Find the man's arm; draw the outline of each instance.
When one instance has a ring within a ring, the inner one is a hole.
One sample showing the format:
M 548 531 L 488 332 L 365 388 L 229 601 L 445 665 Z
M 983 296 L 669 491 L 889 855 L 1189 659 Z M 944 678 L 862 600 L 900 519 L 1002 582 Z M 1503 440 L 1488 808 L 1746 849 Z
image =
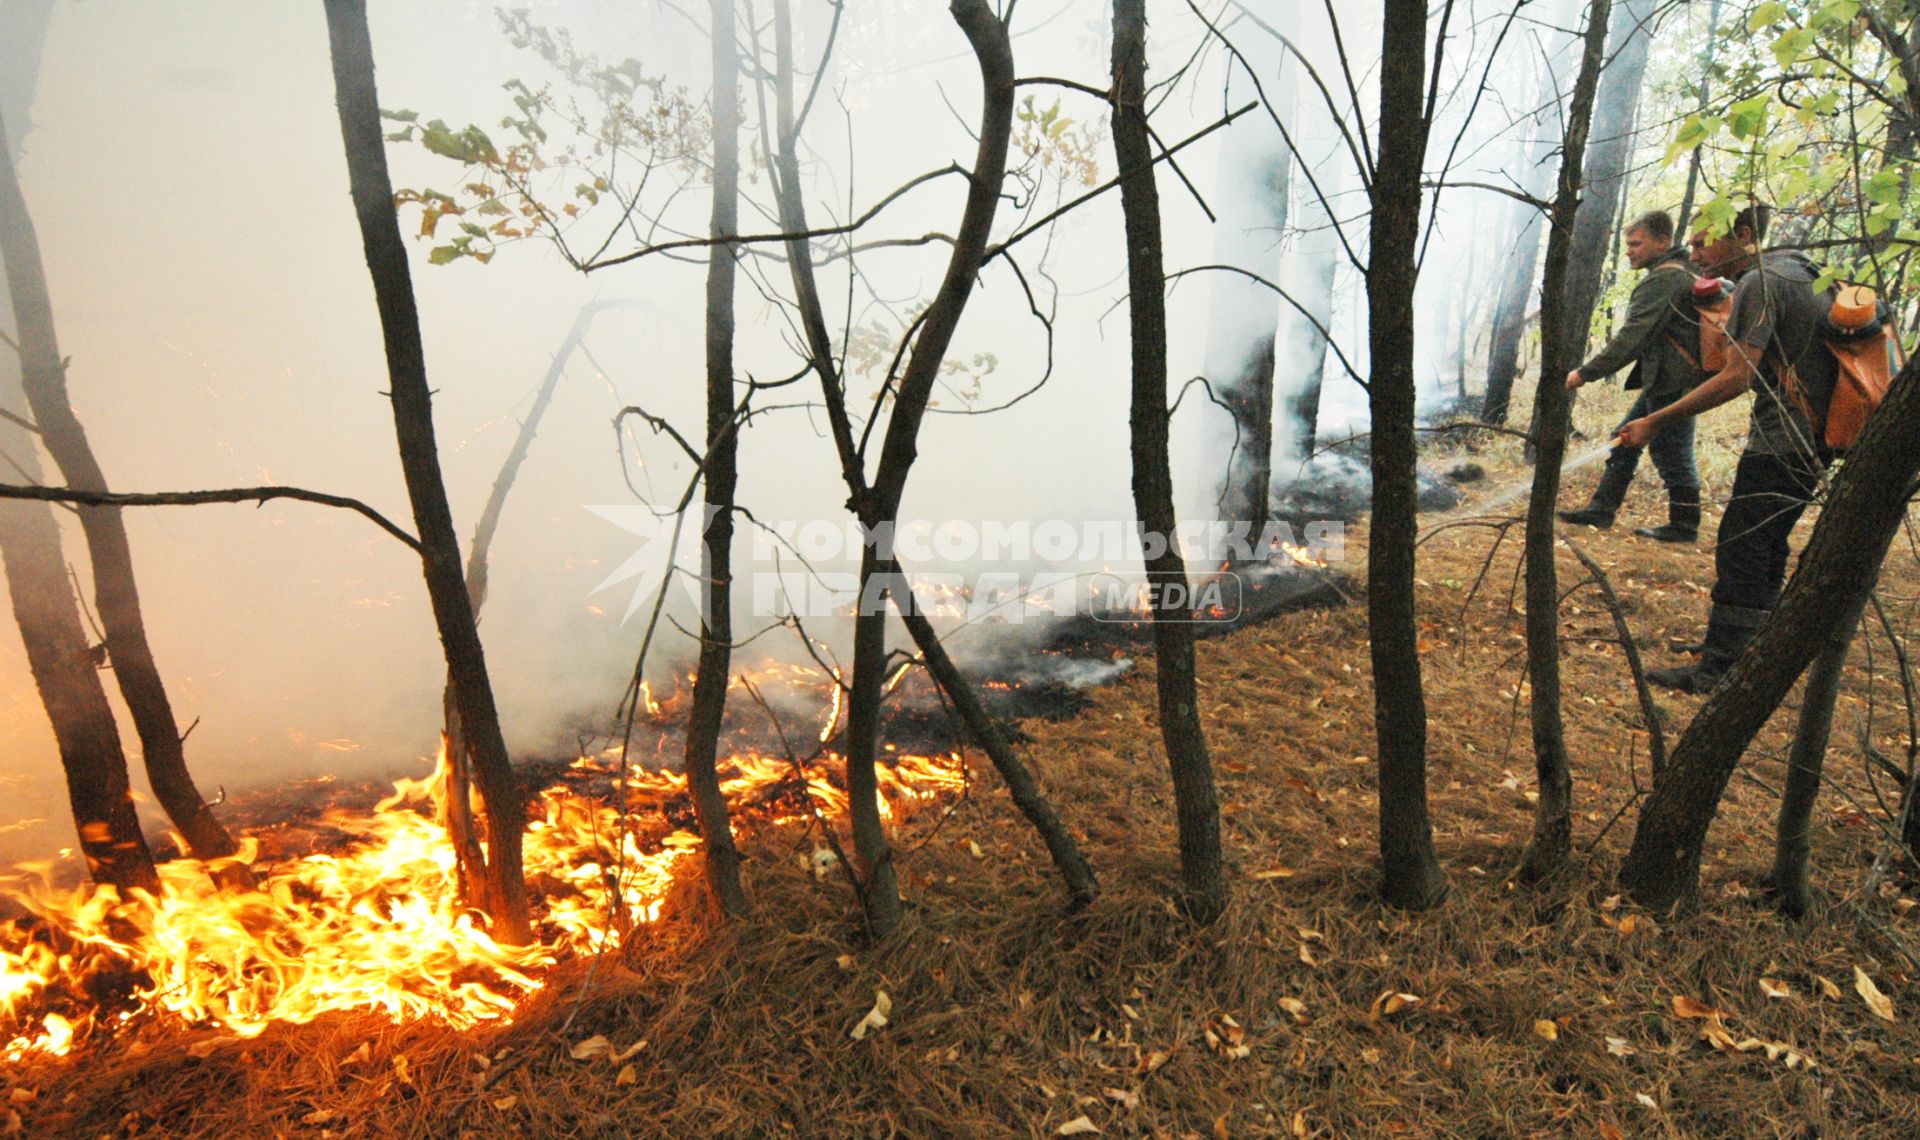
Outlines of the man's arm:
M 1691 277 L 1676 270 L 1655 269 L 1647 270 L 1645 279 L 1636 286 L 1630 298 L 1628 314 L 1622 324 L 1602 348 L 1574 371 L 1581 383 L 1604 378 L 1631 364 L 1644 354 L 1667 321 L 1676 295 L 1682 284 L 1690 287 Z M 1569 387 L 1577 387 L 1574 373 L 1568 376 Z
M 1763 348 L 1759 345 L 1737 344 L 1729 347 L 1728 362 L 1725 368 L 1674 402 L 1647 416 L 1627 423 L 1620 431 L 1619 445 L 1632 447 L 1643 446 L 1660 427 L 1672 421 L 1698 415 L 1728 402 L 1747 391 L 1751 386 Z

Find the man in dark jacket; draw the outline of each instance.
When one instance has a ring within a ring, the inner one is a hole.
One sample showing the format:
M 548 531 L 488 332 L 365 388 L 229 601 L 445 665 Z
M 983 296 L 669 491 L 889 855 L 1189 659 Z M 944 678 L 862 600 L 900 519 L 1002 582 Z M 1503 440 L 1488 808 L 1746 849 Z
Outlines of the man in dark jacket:
M 1702 270 L 1738 280 L 1727 330 L 1730 343 L 1727 366 L 1684 397 L 1621 428 L 1622 445 L 1638 445 L 1673 422 L 1682 422 L 1751 390 L 1754 396 L 1747 443 L 1741 455 L 1716 544 L 1716 578 L 1702 658 L 1697 665 L 1647 671 L 1649 682 L 1694 693 L 1709 692 L 1765 620 L 1781 593 L 1789 557 L 1790 533 L 1814 495 L 1830 455 L 1799 405 L 1787 392 L 1784 378 L 1789 365 L 1810 393 L 1832 393 L 1838 365 L 1825 343 L 1829 299 L 1813 288 L 1821 271 L 1797 253 L 1759 250 L 1771 211 L 1757 204 L 1739 212 L 1729 233 L 1706 247 Z
M 1691 336 L 1697 342 L 1696 326 L 1690 323 L 1694 280 L 1685 251 L 1674 246 L 1674 225 L 1668 213 L 1655 211 L 1635 220 L 1624 233 L 1629 265 L 1646 273 L 1631 295 L 1627 317 L 1613 336 L 1593 357 L 1568 373 L 1565 383 L 1569 391 L 1633 365 L 1624 387 L 1641 391 L 1626 420 L 1637 420 L 1674 402 L 1704 379 L 1694 359 L 1683 350 L 1682 339 Z M 1669 494 L 1669 520 L 1664 526 L 1636 529 L 1635 534 L 1669 542 L 1693 542 L 1697 537 L 1701 517 L 1699 480 L 1694 460 L 1694 420 L 1684 417 L 1662 427 L 1646 447 L 1615 447 L 1586 508 L 1558 512 L 1563 521 L 1602 528 L 1611 527 L 1632 481 L 1643 450 L 1648 450 Z

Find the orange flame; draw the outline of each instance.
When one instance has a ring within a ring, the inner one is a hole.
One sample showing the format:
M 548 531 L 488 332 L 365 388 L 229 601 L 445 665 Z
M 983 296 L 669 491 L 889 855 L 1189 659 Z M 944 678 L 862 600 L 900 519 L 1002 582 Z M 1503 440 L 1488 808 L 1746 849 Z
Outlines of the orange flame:
M 181 858 L 161 865 L 162 896 L 89 885 L 62 891 L 50 885 L 51 864 L 25 865 L 0 890 L 41 920 L 41 931 L 0 928 L 0 1024 L 14 1023 L 0 1039 L 0 1061 L 67 1053 L 104 1021 L 118 1023 L 146 1014 L 250 1037 L 277 1023 L 303 1023 L 335 1010 L 376 1011 L 397 1022 L 431 1020 L 456 1028 L 512 1017 L 521 1000 L 542 986 L 542 970 L 567 955 L 591 952 L 620 930 L 657 920 L 665 897 L 681 875 L 697 873 L 698 836 L 682 828 L 648 836 L 637 823 L 660 814 L 617 809 L 557 784 L 542 791 L 526 835 L 524 861 L 529 880 L 550 884 L 536 944 L 513 948 L 490 938 L 483 918 L 459 904 L 454 848 L 431 810 L 445 793 L 445 757 L 428 779 L 401 781 L 371 815 L 330 811 L 325 822 L 350 838 L 342 849 L 258 867 L 259 888 L 251 892 L 218 890 L 203 863 Z M 723 764 L 723 790 L 745 819 L 776 826 L 811 816 L 790 762 L 751 754 Z M 894 756 L 880 774 L 884 814 L 965 786 L 965 769 L 955 757 Z M 622 780 L 631 810 L 685 801 L 685 778 L 680 773 L 634 770 Z M 138 979 L 132 1009 L 107 1015 L 80 997 L 98 974 Z M 833 756 L 807 774 L 807 795 L 829 820 L 846 812 L 846 795 L 830 775 Z M 253 864 L 260 842 L 250 836 L 237 859 Z M 574 765 L 616 772 L 604 756 Z M 49 1004 L 78 1013 L 42 1012 Z

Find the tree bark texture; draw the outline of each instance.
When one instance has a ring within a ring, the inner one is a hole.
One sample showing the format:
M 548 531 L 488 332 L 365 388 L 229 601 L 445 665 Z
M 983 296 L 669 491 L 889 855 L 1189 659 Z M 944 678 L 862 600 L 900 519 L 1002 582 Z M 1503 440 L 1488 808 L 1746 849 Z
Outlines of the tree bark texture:
M 1555 510 L 1570 424 L 1571 396 L 1565 386 L 1570 347 L 1578 340 L 1564 318 L 1571 249 L 1582 200 L 1582 171 L 1612 0 L 1592 0 L 1583 52 L 1568 112 L 1557 190 L 1551 214 L 1541 305 L 1542 353 L 1537 397 L 1537 456 L 1525 530 L 1526 636 L 1531 697 L 1530 710 L 1538 789 L 1532 836 L 1523 860 L 1522 877 L 1537 882 L 1562 868 L 1571 849 L 1572 785 L 1562 716 L 1559 629 L 1559 589 L 1556 563 Z
M 147 637 L 129 540 L 121 507 L 88 506 L 76 508 L 90 554 L 96 610 L 104 632 L 107 657 L 140 740 L 150 787 L 196 858 L 213 862 L 234 855 L 239 848 L 194 785 L 187 767 L 181 734 Z M 22 389 L 40 440 L 68 486 L 78 490 L 105 492 L 109 486 L 68 396 L 65 364 L 59 351 L 50 296 L 35 230 L 11 159 L 0 177 L 0 256 L 4 258 L 19 347 Z M 251 880 L 244 865 L 228 862 L 217 873 L 225 881 L 241 885 Z
M 384 147 L 364 0 L 325 0 L 334 78 L 351 191 L 381 321 L 398 451 L 422 553 L 423 574 L 487 816 L 487 879 L 490 911 L 498 937 L 522 944 L 532 936 L 521 858 L 524 805 L 504 741 L 438 458 L 424 351 L 405 245 L 399 230 Z
M 1372 187 L 1367 292 L 1369 309 L 1372 502 L 1368 571 L 1368 616 L 1375 699 L 1383 898 L 1392 905 L 1420 910 L 1442 901 L 1449 886 L 1433 849 L 1426 785 L 1427 717 L 1418 651 L 1414 577 L 1417 524 L 1414 340 L 1414 307 L 1423 169 L 1430 126 L 1426 113 L 1426 0 L 1385 0 L 1378 146 Z
M 81 852 L 91 878 L 124 892 L 135 887 L 157 893 L 160 883 L 132 800 L 127 761 L 120 734 L 70 582 L 60 529 L 51 504 L 17 500 L 0 501 L 0 564 L 4 565 L 12 612 L 23 639 L 28 665 L 55 738 Z M 0 7 L 0 39 L 8 53 L 0 74 L 0 157 L 5 163 L 3 191 L 12 202 L 0 217 L 27 216 L 15 169 L 32 102 L 51 4 L 45 0 L 25 0 Z M 43 475 L 37 438 L 16 424 L 0 421 L 0 449 L 24 480 L 39 484 Z M 9 408 L 25 408 L 19 356 L 0 352 L 0 398 Z M 0 293 L 10 299 L 0 309 L 0 320 L 12 317 L 11 291 L 0 273 Z
M 1795 918 L 1804 915 L 1810 907 L 1809 868 L 1812 815 L 1823 777 L 1825 759 L 1837 697 L 1844 672 L 1851 637 L 1867 598 L 1862 594 L 1860 607 L 1835 630 L 1808 670 L 1795 736 L 1790 751 L 1777 822 L 1774 866 L 1768 880 L 1780 911 Z
M 1092 899 L 1098 886 L 1080 850 L 997 725 L 992 720 L 906 592 L 892 598 L 931 671 L 1003 777 L 1017 806 L 1041 835 L 1065 881 L 1076 909 Z M 796 238 L 786 243 L 788 262 L 811 365 L 820 381 L 825 411 L 852 505 L 870 501 L 863 465 L 855 439 L 807 241 Z M 791 21 L 789 0 L 774 0 L 776 144 L 769 147 L 780 224 L 787 233 L 805 233 L 808 227 L 799 174 Z
M 1154 587 L 1187 586 L 1186 568 L 1174 537 L 1176 524 L 1169 453 L 1167 395 L 1167 327 L 1161 222 L 1146 109 L 1145 0 L 1114 0 L 1112 66 L 1114 89 L 1112 125 L 1126 233 L 1132 356 L 1130 416 L 1133 494 L 1143 536 L 1161 535 L 1166 541 L 1148 544 L 1147 575 Z M 1211 922 L 1225 911 L 1231 893 L 1223 870 L 1218 806 L 1212 767 L 1198 713 L 1193 628 L 1187 614 L 1155 605 L 1151 611 L 1161 732 L 1175 792 L 1183 909 L 1197 921 Z
M 684 768 L 702 837 L 708 884 L 724 914 L 744 915 L 748 904 L 741 882 L 739 857 L 717 771 L 718 749 L 725 709 L 731 654 L 733 508 L 737 479 L 738 434 L 735 429 L 734 370 L 736 249 L 719 243 L 710 252 L 706 290 L 705 335 L 706 409 L 705 530 L 703 538 L 701 639 L 684 752 Z M 710 236 L 718 241 L 737 236 L 739 195 L 739 65 L 734 0 L 711 0 L 710 33 L 712 43 L 713 187 Z
M 1594 103 L 1581 206 L 1574 223 L 1564 322 L 1569 330 L 1565 356 L 1576 363 L 1586 354 L 1593 313 L 1610 261 L 1608 253 L 1617 229 L 1615 222 L 1629 182 L 1635 139 L 1634 127 L 1653 37 L 1653 21 L 1661 6 L 1658 0 L 1624 0 L 1613 9 L 1607 41 L 1609 54 Z

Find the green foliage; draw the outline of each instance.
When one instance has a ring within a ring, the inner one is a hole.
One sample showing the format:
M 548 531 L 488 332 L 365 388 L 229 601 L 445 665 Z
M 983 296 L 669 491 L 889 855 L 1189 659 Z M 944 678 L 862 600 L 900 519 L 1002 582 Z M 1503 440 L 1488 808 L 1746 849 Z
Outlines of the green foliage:
M 1915 121 L 1900 60 L 1890 47 L 1883 17 L 1912 22 L 1905 2 L 1866 4 L 1858 0 L 1765 0 L 1723 25 L 1719 73 L 1711 78 L 1721 98 L 1705 112 L 1689 114 L 1674 128 L 1666 158 L 1675 165 L 1700 148 L 1709 185 L 1717 192 L 1698 207 L 1699 226 L 1716 235 L 1726 232 L 1739 209 L 1754 201 L 1767 201 L 1778 209 L 1769 245 L 1802 246 L 1836 278 L 1870 281 L 1894 298 L 1909 293 L 1920 280 L 1908 251 L 1920 238 L 1920 220 L 1908 204 L 1916 166 Z
M 454 191 L 405 188 L 395 192 L 396 208 L 420 210 L 419 239 L 438 240 L 441 220 L 474 217 L 485 221 L 460 220 L 458 235 L 429 249 L 429 264 L 444 265 L 468 259 L 485 265 L 504 244 L 544 235 L 578 264 L 569 235 L 604 201 L 619 212 L 607 225 L 617 229 L 645 209 L 651 175 L 664 169 L 677 187 L 707 179 L 704 154 L 711 146 L 711 113 L 690 100 L 684 87 L 672 87 L 631 58 L 610 64 L 577 49 L 567 31 L 535 24 L 525 10 L 497 14 L 510 43 L 534 56 L 549 75 L 537 84 L 511 77 L 500 86 L 513 108 L 497 124 L 504 147 L 477 124 L 455 129 L 439 118 L 423 122 L 414 110 L 381 111 L 384 118 L 400 127 L 386 136 L 390 142 L 411 144 L 461 167 Z
M 1015 109 L 1014 149 L 1024 157 L 1021 168 L 1041 170 L 1063 181 L 1092 187 L 1099 179 L 1098 153 L 1104 132 L 1099 123 L 1081 123 L 1061 114 L 1061 102 L 1057 99 L 1047 108 L 1038 108 L 1034 95 L 1028 94 Z

